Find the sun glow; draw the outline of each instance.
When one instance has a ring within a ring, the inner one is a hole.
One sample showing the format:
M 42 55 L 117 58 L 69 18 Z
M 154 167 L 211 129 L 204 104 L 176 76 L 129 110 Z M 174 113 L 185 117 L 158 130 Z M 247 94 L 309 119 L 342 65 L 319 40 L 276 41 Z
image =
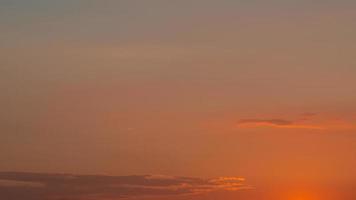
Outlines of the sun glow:
M 289 193 L 287 200 L 320 200 L 319 196 L 310 192 L 294 192 L 290 194 Z

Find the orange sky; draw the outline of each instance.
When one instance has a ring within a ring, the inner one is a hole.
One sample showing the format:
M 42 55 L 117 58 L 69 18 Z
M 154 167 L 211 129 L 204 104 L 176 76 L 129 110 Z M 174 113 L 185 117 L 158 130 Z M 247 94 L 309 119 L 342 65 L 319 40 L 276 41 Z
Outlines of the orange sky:
M 115 176 L 158 174 L 170 176 L 196 177 L 214 180 L 218 177 L 241 177 L 246 179 L 245 184 L 255 188 L 244 192 L 216 191 L 198 197 L 176 196 L 152 198 L 172 199 L 191 198 L 211 199 L 215 198 L 260 200 L 269 198 L 286 200 L 355 199 L 356 194 L 350 190 L 356 183 L 356 63 L 354 58 L 356 27 L 355 3 L 346 0 L 334 1 L 238 1 L 221 0 L 171 1 L 155 0 L 142 2 L 134 0 L 76 1 L 15 0 L 0 2 L 0 106 L 1 110 L 0 171 L 36 172 L 41 173 L 104 174 Z M 300 188 L 301 193 L 309 197 L 278 197 L 273 195 L 290 195 Z M 274 192 L 274 187 L 283 187 L 283 191 Z

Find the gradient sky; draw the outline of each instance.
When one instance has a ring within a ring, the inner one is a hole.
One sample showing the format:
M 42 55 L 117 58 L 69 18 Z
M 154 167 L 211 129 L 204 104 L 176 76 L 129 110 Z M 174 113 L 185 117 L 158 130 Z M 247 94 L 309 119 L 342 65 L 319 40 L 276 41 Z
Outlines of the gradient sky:
M 348 0 L 318 1 L 264 0 L 169 0 L 102 0 L 98 1 L 90 0 L 1 0 L 0 5 L 0 171 L 84 174 L 103 174 L 115 176 L 155 174 L 182 177 L 197 177 L 214 181 L 216 177 L 244 177 L 252 196 L 244 197 L 239 191 L 223 195 L 225 199 L 268 199 L 265 193 L 287 194 L 289 189 L 274 191 L 274 187 L 314 188 L 312 193 L 318 191 L 335 191 L 336 196 L 329 199 L 356 199 L 356 194 L 349 189 L 356 186 L 356 37 L 356 3 Z M 221 194 L 217 191 L 198 198 L 205 199 L 221 198 Z M 317 200 L 322 197 L 294 199 L 283 200 Z M 171 196 L 163 199 L 178 199 L 182 197 Z M 10 185 L 0 179 L 0 185 Z

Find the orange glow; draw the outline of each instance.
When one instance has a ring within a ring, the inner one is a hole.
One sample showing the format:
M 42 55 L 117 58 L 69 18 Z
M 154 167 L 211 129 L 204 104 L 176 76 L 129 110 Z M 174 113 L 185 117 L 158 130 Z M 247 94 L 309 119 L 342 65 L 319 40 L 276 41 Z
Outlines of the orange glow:
M 321 199 L 317 194 L 310 192 L 306 192 L 302 191 L 304 192 L 298 191 L 300 192 L 294 192 L 290 193 L 286 199 L 289 200 L 321 200 Z

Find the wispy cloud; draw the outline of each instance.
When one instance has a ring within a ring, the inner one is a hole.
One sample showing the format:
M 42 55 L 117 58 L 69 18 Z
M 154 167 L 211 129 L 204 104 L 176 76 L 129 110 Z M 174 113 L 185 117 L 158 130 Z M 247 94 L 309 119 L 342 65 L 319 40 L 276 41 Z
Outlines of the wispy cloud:
M 39 182 L 26 181 L 10 180 L 4 179 L 0 179 L 0 187 L 5 187 L 3 188 L 10 187 L 33 187 L 35 188 L 40 187 L 44 187 L 45 185 Z
M 312 125 L 299 123 L 297 121 L 293 121 L 282 119 L 243 119 L 239 121 L 238 122 L 238 126 L 241 127 L 269 127 L 280 128 L 299 129 L 324 129 L 324 127 L 316 125 Z
M 327 116 L 321 116 L 317 113 L 309 112 L 305 112 L 296 117 L 292 120 L 283 118 L 250 118 L 242 119 L 237 122 L 237 126 L 240 128 L 268 127 L 283 129 L 303 129 L 324 130 L 356 130 L 356 124 L 349 120 L 344 120 L 339 117 Z
M 294 123 L 291 121 L 280 119 L 243 119 L 239 121 L 239 124 L 265 124 L 279 126 L 286 126 L 291 125 Z
M 0 172 L 0 197 L 5 199 L 20 200 L 61 200 L 65 199 L 76 200 L 88 200 L 117 199 L 138 197 L 147 196 L 153 196 L 190 195 L 203 193 L 222 190 L 229 191 L 233 191 L 250 188 L 249 186 L 245 184 L 243 178 L 233 177 L 224 177 L 213 179 L 206 179 L 183 177 L 166 176 L 158 175 L 122 176 L 83 175 L 54 174 L 32 173 L 7 172 Z

